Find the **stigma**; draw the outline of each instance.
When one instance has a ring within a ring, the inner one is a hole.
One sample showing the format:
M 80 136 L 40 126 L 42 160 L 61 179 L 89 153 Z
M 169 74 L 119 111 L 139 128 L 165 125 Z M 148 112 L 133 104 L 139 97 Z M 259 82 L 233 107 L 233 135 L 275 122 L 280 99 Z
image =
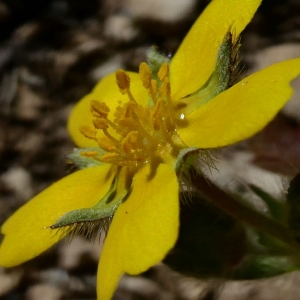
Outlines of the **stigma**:
M 139 168 L 145 164 L 150 163 L 166 163 L 170 160 L 174 160 L 184 146 L 177 133 L 177 128 L 180 121 L 184 116 L 178 112 L 171 98 L 171 88 L 169 78 L 169 66 L 166 62 L 162 64 L 154 79 L 152 72 L 147 63 L 144 62 L 140 64 L 139 73 L 142 85 L 147 91 L 149 96 L 149 103 L 146 107 L 141 105 L 139 99 L 136 99 L 132 93 L 130 87 L 131 83 L 129 75 L 122 69 L 116 70 L 116 83 L 122 95 L 127 95 L 128 100 L 111 112 L 106 103 L 95 100 L 90 101 L 93 126 L 81 126 L 79 129 L 84 136 L 97 142 L 98 146 L 107 152 L 99 157 L 97 151 L 87 152 L 81 152 L 81 155 L 107 163 L 111 163 L 118 166 L 126 166 L 132 169 Z

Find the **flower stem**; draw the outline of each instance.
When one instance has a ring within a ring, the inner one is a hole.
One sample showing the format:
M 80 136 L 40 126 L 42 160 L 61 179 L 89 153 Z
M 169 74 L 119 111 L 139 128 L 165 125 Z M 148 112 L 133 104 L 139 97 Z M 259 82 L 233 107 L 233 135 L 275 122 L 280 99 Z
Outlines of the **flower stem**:
M 284 226 L 268 217 L 244 203 L 223 191 L 217 186 L 202 175 L 197 172 L 192 172 L 193 176 L 191 176 L 192 184 L 203 197 L 208 200 L 222 210 L 236 219 L 259 230 L 275 237 L 289 246 L 290 250 L 300 258 L 300 246 L 293 237 L 290 230 Z

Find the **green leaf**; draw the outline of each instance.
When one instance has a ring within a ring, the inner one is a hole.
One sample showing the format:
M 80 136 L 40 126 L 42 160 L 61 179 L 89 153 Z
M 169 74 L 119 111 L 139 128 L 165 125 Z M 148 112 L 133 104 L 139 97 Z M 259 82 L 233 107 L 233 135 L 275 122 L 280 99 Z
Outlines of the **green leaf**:
M 267 206 L 272 217 L 277 221 L 285 225 L 287 224 L 288 214 L 288 209 L 285 203 L 281 202 L 277 199 L 276 199 L 268 193 L 266 192 L 256 185 L 250 184 L 249 186 L 252 191 L 259 197 L 262 199 Z
M 294 261 L 291 256 L 277 255 L 260 254 L 258 255 L 250 255 L 246 257 L 236 270 L 233 272 L 232 277 L 234 279 L 256 279 L 274 276 L 282 274 L 288 272 L 299 270 L 300 268 L 299 264 Z
M 295 238 L 300 244 L 300 173 L 298 174 L 297 174 L 295 178 L 291 181 L 287 196 L 287 203 L 289 204 L 289 208 L 288 223 L 289 227 L 295 234 Z

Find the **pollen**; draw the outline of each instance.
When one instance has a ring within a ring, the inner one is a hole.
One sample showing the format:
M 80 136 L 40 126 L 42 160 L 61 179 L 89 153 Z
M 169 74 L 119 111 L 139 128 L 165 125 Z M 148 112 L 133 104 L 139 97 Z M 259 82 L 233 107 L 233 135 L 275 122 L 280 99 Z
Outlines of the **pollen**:
M 177 112 L 171 96 L 171 87 L 169 79 L 169 66 L 166 62 L 162 64 L 157 75 L 158 79 L 154 79 L 150 68 L 148 64 L 144 62 L 140 64 L 139 71 L 140 78 L 142 85 L 147 91 L 152 101 L 149 101 L 149 105 L 145 106 L 140 105 L 140 100 L 135 98 L 130 89 L 130 76 L 123 70 L 119 69 L 116 73 L 116 82 L 121 94 L 126 95 L 128 100 L 119 105 L 111 115 L 109 104 L 95 100 L 91 100 L 91 113 L 94 118 L 92 120 L 93 127 L 89 126 L 83 126 L 79 129 L 83 135 L 96 141 L 99 147 L 103 149 L 106 153 L 100 156 L 91 153 L 81 154 L 87 157 L 92 157 L 97 160 L 102 162 L 114 164 L 118 166 L 126 166 L 133 171 L 150 162 L 160 163 L 175 158 L 184 146 L 177 133 L 177 125 L 180 121 L 180 116 Z

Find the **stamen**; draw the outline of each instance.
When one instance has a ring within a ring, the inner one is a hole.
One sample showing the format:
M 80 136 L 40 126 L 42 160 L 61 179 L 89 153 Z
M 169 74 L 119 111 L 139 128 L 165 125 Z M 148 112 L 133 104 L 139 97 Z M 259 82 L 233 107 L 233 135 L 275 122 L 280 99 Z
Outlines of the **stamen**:
M 161 95 L 165 97 L 167 101 L 166 102 L 168 109 L 168 111 L 173 122 L 175 122 L 176 118 L 175 114 L 174 107 L 171 97 L 171 90 L 170 83 L 168 79 L 169 78 L 165 78 L 161 86 L 160 91 Z
M 121 157 L 119 153 L 115 153 L 115 152 L 113 153 L 107 153 L 102 155 L 99 159 L 99 161 L 106 163 L 117 164 L 115 165 L 122 166 L 126 166 L 128 165 L 128 161 Z
M 97 142 L 99 146 L 100 147 L 104 150 L 108 152 L 112 152 L 117 150 L 117 149 L 115 141 L 113 141 L 109 138 L 105 137 L 100 137 L 97 141 Z
M 149 89 L 151 85 L 152 73 L 152 72 L 150 68 L 146 62 L 142 62 L 139 67 L 139 73 L 143 86 L 147 89 Z
M 158 78 L 159 76 L 160 81 L 162 81 L 169 76 L 169 66 L 167 62 L 164 62 L 161 66 L 157 74 Z
M 156 80 L 152 79 L 152 72 L 149 66 L 146 62 L 142 62 L 139 67 L 139 72 L 142 83 L 144 87 L 148 90 L 149 90 L 150 95 L 153 100 L 153 101 L 155 104 L 157 100 L 156 96 L 157 88 L 157 84 Z
M 147 63 L 144 62 L 140 64 L 139 71 L 140 78 L 143 86 L 148 92 L 153 101 L 147 106 L 143 106 L 137 103 L 130 91 L 130 77 L 124 70 L 120 69 L 115 73 L 116 78 L 116 82 L 121 93 L 129 98 L 125 103 L 118 106 L 114 112 L 112 121 L 108 119 L 110 108 L 103 102 L 96 100 L 91 100 L 91 112 L 94 117 L 92 121 L 94 126 L 81 126 L 80 131 L 83 135 L 90 139 L 94 139 L 98 144 L 106 153 L 100 156 L 98 151 L 90 151 L 82 152 L 81 155 L 106 163 L 111 163 L 120 167 L 124 166 L 128 167 L 132 172 L 152 159 L 162 161 L 167 160 L 181 149 L 180 142 L 176 132 L 176 123 L 179 118 L 176 114 L 177 108 L 175 108 L 171 98 L 171 89 L 169 79 L 169 67 L 168 63 L 163 63 L 160 68 L 157 74 L 158 80 L 153 79 L 151 69 Z M 98 130 L 102 130 L 103 134 L 97 134 Z
M 92 158 L 97 156 L 99 154 L 98 151 L 83 151 L 85 152 L 80 152 L 80 155 L 88 158 Z
M 137 127 L 138 130 L 141 134 L 144 137 L 156 148 L 158 145 L 158 143 L 156 139 L 152 137 L 152 135 L 147 132 L 147 131 L 140 122 L 138 117 L 135 112 L 133 116 L 133 117 L 136 122 Z
M 172 132 L 169 131 L 167 126 L 166 121 L 164 123 L 163 120 L 160 120 L 160 127 L 162 132 L 165 139 L 170 145 L 174 145 L 174 143 L 172 139 Z M 167 116 L 168 119 L 171 119 L 169 118 L 171 117 Z
M 97 131 L 93 127 L 85 125 L 81 125 L 79 128 L 79 130 L 86 138 L 90 139 L 95 140 Z
M 167 98 L 170 97 L 171 92 L 170 83 L 168 79 L 166 77 L 165 79 L 162 83 L 161 88 L 160 86 L 160 91 L 161 95 Z
M 117 130 L 117 128 L 116 124 L 111 121 L 108 119 L 106 119 L 107 122 L 109 126 L 116 130 Z
M 102 102 L 95 100 L 91 100 L 91 109 L 92 113 L 93 111 L 97 112 L 100 117 L 105 118 L 106 118 L 108 114 L 110 111 L 109 107 L 103 102 Z
M 104 134 L 111 140 L 116 143 L 120 142 L 110 134 L 106 129 L 102 129 Z
M 149 88 L 150 94 L 150 95 L 154 103 L 158 102 L 157 101 L 156 93 L 157 91 L 157 81 L 153 79 L 152 78 L 151 83 Z
M 96 129 L 101 129 L 103 130 L 108 128 L 109 127 L 108 122 L 106 119 L 100 118 L 96 118 L 98 119 L 93 119 L 93 124 Z
M 132 153 L 132 151 L 137 149 L 137 146 L 139 134 L 137 131 L 130 131 L 127 136 L 123 139 L 121 145 L 124 152 L 130 154 Z
M 165 124 L 168 131 L 170 132 L 175 130 L 175 125 L 173 119 L 169 116 L 167 116 L 165 120 Z
M 126 94 L 130 86 L 130 78 L 123 69 L 118 69 L 120 70 L 117 70 L 115 74 L 116 74 L 116 82 L 122 94 Z
M 158 85 L 156 80 L 152 79 L 151 82 L 151 87 L 153 91 L 154 95 L 155 94 L 157 93 L 157 89 Z
M 163 104 L 162 99 L 158 99 L 157 103 L 155 105 L 153 110 L 152 111 L 152 121 L 153 127 L 155 130 L 159 130 L 160 128 L 160 123 L 158 119 L 158 115 L 162 114 L 161 113 Z
M 136 107 L 136 104 L 133 102 L 130 102 L 126 103 L 126 104 L 124 108 L 125 108 L 124 116 L 127 118 L 131 118 L 133 116 L 135 107 Z

